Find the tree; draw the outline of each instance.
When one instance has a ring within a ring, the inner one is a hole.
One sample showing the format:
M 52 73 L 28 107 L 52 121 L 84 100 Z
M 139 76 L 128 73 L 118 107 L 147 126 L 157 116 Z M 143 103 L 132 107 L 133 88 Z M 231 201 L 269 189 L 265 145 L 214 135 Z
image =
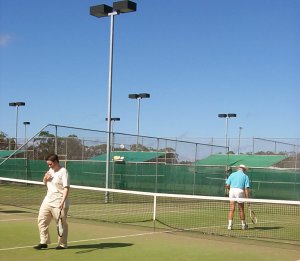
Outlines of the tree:
M 67 159 L 74 160 L 78 160 L 83 158 L 84 148 L 84 147 L 81 140 L 75 135 L 70 135 L 65 139 L 66 143 L 66 151 Z
M 55 137 L 54 135 L 49 133 L 49 131 L 43 131 L 41 132 L 40 132 L 38 137 L 36 138 L 34 138 L 34 142 L 35 146 L 34 145 L 35 153 L 35 158 L 42 160 L 45 160 L 49 154 L 54 153 L 55 151 Z
M 15 146 L 15 140 L 11 139 L 11 140 L 9 139 L 7 134 L 1 131 L 0 132 L 0 150 L 9 150 L 10 148 L 14 148 Z
M 133 151 L 149 151 L 149 149 L 143 145 L 141 144 L 134 144 L 130 146 L 130 150 Z

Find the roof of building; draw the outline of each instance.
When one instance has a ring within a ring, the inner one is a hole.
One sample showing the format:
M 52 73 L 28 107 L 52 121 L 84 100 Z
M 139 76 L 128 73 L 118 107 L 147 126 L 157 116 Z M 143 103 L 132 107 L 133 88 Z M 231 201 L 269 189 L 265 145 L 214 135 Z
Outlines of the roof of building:
M 195 163 L 197 165 L 220 165 L 237 166 L 241 164 L 245 165 L 248 167 L 270 167 L 287 158 L 287 156 L 281 155 L 251 155 L 243 154 L 237 155 L 231 154 L 227 155 L 221 154 L 215 154 L 217 155 L 212 155 L 204 159 L 200 160 Z

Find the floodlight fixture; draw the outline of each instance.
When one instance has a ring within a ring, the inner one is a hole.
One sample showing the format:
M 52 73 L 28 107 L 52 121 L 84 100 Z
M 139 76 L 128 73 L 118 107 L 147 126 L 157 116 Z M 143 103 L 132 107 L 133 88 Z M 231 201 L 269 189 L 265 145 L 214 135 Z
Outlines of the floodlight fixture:
M 90 8 L 90 15 L 94 16 L 99 18 L 109 16 L 107 15 L 110 15 L 108 14 L 113 12 L 113 8 L 110 6 L 103 4 L 102 5 L 92 6 Z
M 119 2 L 114 2 L 112 7 L 108 5 L 104 4 L 93 6 L 90 7 L 90 15 L 94 16 L 99 18 L 108 16 L 114 12 L 116 12 L 116 14 L 124 13 L 135 12 L 137 4 L 135 2 L 131 1 L 117 1 Z
M 231 113 L 229 113 L 228 116 L 228 118 L 235 117 L 237 116 L 237 114 Z
M 113 9 L 119 13 L 124 13 L 135 12 L 136 10 L 136 6 L 138 5 L 134 2 L 130 1 L 117 1 L 119 2 L 114 2 L 113 5 Z
M 130 94 L 129 93 L 128 98 L 133 99 L 137 99 L 150 98 L 150 94 L 148 93 L 140 93 L 138 94 Z
M 116 118 L 112 117 L 111 120 L 112 121 L 120 121 L 120 118 Z M 108 119 L 109 118 L 105 118 L 106 122 Z
M 10 101 L 9 106 L 15 106 L 13 107 L 20 106 L 25 106 L 25 102 L 11 102 Z

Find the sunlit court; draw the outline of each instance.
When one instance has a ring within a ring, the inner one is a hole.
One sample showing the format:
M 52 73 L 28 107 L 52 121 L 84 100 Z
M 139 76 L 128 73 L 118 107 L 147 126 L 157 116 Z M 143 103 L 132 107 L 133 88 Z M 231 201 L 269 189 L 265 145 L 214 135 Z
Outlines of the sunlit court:
M 1 235 L 0 240 L 1 244 L 0 255 L 3 260 L 21 259 L 26 260 L 36 260 L 42 258 L 57 260 L 63 258 L 77 260 L 84 258 L 97 261 L 99 257 L 109 260 L 130 260 L 133 256 L 139 260 L 165 260 L 169 258 L 176 260 L 196 260 L 200 258 L 211 260 L 231 260 L 233 256 L 237 258 L 244 257 L 245 261 L 255 258 L 259 260 L 283 260 L 297 260 L 299 253 L 299 246 L 292 243 L 279 244 L 277 239 L 273 243 L 262 240 L 247 239 L 239 240 L 229 235 L 220 237 L 205 233 L 202 231 L 216 231 L 216 233 L 226 233 L 226 223 L 214 225 L 206 220 L 201 226 L 186 230 L 167 227 L 159 223 L 154 227 L 153 221 L 146 218 L 136 217 L 142 213 L 135 214 L 135 221 L 132 212 L 135 206 L 130 208 L 131 212 L 126 211 L 126 207 L 116 204 L 112 206 L 105 205 L 102 211 L 106 209 L 107 213 L 96 213 L 102 208 L 93 206 L 89 212 L 86 207 L 80 218 L 72 217 L 80 206 L 75 205 L 72 213 L 70 213 L 69 224 L 71 230 L 68 249 L 61 252 L 55 250 L 55 243 L 49 245 L 48 250 L 36 251 L 32 247 L 36 242 L 38 234 L 34 232 L 36 228 L 36 218 L 37 212 L 30 209 L 1 205 Z M 255 227 L 252 227 L 245 233 L 259 235 L 271 230 L 276 230 L 277 238 L 288 225 L 282 222 L 273 222 L 265 218 L 263 222 Z M 190 225 L 192 218 L 185 213 L 175 215 L 179 219 L 185 218 L 190 220 L 185 221 L 186 226 Z M 103 222 L 112 212 L 117 212 L 119 217 L 110 217 L 111 221 Z M 54 224 L 50 230 L 54 242 L 56 237 L 56 229 Z M 241 230 L 237 228 L 233 233 L 241 235 Z M 175 212 L 173 205 L 172 210 L 162 210 L 166 212 Z M 198 219 L 203 218 L 203 214 L 198 214 Z M 103 221 L 96 221 L 96 216 Z M 119 220 L 126 220 L 125 225 Z M 293 219 L 284 222 L 295 222 Z M 108 209 L 115 208 L 114 211 Z M 234 247 L 234 253 L 231 252 Z
M 300 2 L 296 0 L 255 0 L 251 1 L 221 0 L 153 1 L 139 0 L 104 1 L 56 0 L 41 3 L 37 1 L 0 0 L 0 252 L 0 260 L 179 260 L 245 260 L 300 261 L 300 129 L 298 107 L 300 93 L 299 24 Z

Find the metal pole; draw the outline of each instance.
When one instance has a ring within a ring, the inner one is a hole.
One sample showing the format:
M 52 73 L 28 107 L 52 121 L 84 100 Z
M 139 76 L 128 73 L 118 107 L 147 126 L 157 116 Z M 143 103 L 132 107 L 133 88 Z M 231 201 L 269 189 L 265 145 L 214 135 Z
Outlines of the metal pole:
M 195 162 L 194 166 L 193 181 L 193 185 L 192 192 L 193 194 L 191 195 L 195 195 L 196 176 L 197 166 L 196 162 L 197 162 L 198 145 L 197 143 L 196 143 L 195 151 L 195 155 L 194 162 Z
M 113 51 L 114 31 L 114 16 L 118 14 L 117 12 L 113 12 L 108 14 L 111 18 L 110 31 L 110 43 L 109 64 L 109 69 L 108 90 L 108 104 L 107 125 L 107 144 L 106 148 L 107 152 L 106 157 L 106 175 L 105 188 L 108 189 L 109 167 L 110 169 L 110 159 L 111 129 L 111 111 L 112 91 L 112 84 L 113 64 Z M 108 198 L 109 196 L 107 191 L 106 190 L 105 196 L 105 200 L 106 204 L 108 202 Z
M 114 125 L 115 121 L 113 120 L 114 121 L 110 120 L 112 121 L 111 126 L 111 151 L 115 150 L 113 149 L 114 147 Z
M 26 132 L 26 124 L 24 124 L 25 126 L 25 144 L 27 140 L 26 135 L 27 137 Z
M 16 126 L 15 135 L 16 137 L 15 150 L 17 150 L 17 144 L 18 130 L 18 111 L 19 105 L 16 105 Z
M 25 123 L 24 122 L 25 132 L 25 145 L 26 143 L 25 150 L 26 165 L 26 180 L 27 178 L 28 169 L 27 166 L 28 151 L 27 136 L 27 126 L 26 128 L 27 124 Z
M 227 141 L 228 131 L 228 121 L 229 117 L 227 115 L 226 118 L 226 125 L 225 140 L 225 147 L 228 147 L 228 140 Z M 229 149 L 230 148 L 227 148 L 227 154 L 229 150 Z
M 28 146 L 27 141 L 27 124 L 24 124 L 25 128 L 25 141 L 26 147 L 25 145 L 26 153 L 27 155 L 27 150 Z M 26 158 L 27 158 L 27 157 L 26 156 Z
M 296 171 L 297 165 L 297 156 L 298 152 L 297 154 L 298 146 L 299 145 L 294 145 L 295 158 L 295 162 L 294 167 Z
M 56 133 L 58 133 L 57 129 L 57 125 L 55 125 L 55 153 L 57 156 L 58 152 L 58 134 Z
M 140 115 L 140 102 L 141 98 L 137 98 L 138 102 L 138 106 L 137 121 L 137 146 L 136 151 L 138 150 L 139 138 L 139 129 Z
M 158 187 L 158 163 L 159 165 L 158 159 L 158 155 L 156 158 L 156 164 L 155 179 L 155 193 L 157 193 Z M 157 145 L 156 150 L 158 153 L 159 149 L 159 143 L 160 139 L 158 137 L 157 139 Z M 165 155 L 166 157 L 166 152 Z
M 242 127 L 239 127 L 239 133 L 238 146 L 238 156 L 240 153 L 240 145 L 241 133 Z

